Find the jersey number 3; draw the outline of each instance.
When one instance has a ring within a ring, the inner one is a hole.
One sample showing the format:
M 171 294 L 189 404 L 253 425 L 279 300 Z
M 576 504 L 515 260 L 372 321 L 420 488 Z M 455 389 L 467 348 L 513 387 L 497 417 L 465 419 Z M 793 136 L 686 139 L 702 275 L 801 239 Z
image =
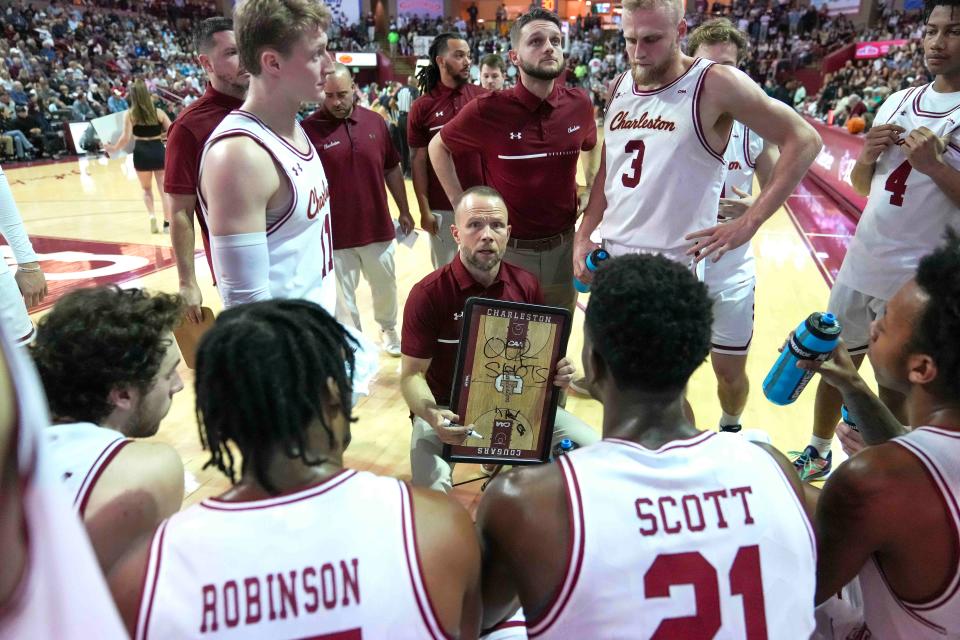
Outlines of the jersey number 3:
M 904 195 L 907 188 L 907 180 L 912 170 L 912 166 L 909 161 L 905 161 L 889 174 L 884 186 L 884 189 L 892 194 L 890 198 L 890 204 L 895 206 L 902 207 L 904 203 Z
M 719 582 L 716 568 L 699 551 L 659 555 L 644 576 L 644 587 L 647 598 L 669 598 L 671 586 L 688 585 L 692 586 L 697 615 L 687 617 L 666 619 L 662 621 L 650 640 L 666 640 L 672 638 L 683 638 L 687 640 L 706 640 L 714 638 L 722 624 Z M 739 548 L 729 573 L 730 593 L 741 596 L 745 619 L 746 640 L 768 640 L 759 551 L 757 544 Z
M 629 154 L 635 154 L 630 166 L 631 171 L 622 175 L 622 183 L 624 187 L 631 188 L 635 188 L 640 182 L 645 149 L 645 143 L 641 140 L 630 140 L 625 147 L 625 152 Z

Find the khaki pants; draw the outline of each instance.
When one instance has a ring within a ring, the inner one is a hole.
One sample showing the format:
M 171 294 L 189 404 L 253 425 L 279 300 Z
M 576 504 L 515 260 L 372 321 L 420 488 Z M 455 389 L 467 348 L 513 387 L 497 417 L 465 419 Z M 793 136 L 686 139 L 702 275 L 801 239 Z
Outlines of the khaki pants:
M 441 457 L 443 445 L 433 428 L 421 418 L 414 416 L 411 440 L 411 453 L 412 485 L 426 487 L 446 493 L 452 489 L 452 473 L 456 463 L 448 462 Z M 558 407 L 556 416 L 551 448 L 565 438 L 569 438 L 582 447 L 600 441 L 600 436 L 591 427 L 575 416 L 564 409 Z
M 395 244 L 391 241 L 385 241 L 348 249 L 334 250 L 334 256 L 337 291 L 336 319 L 342 323 L 354 326 L 357 330 L 361 330 L 360 316 L 356 303 L 356 291 L 362 274 L 369 284 L 372 293 L 374 316 L 383 331 L 396 329 L 397 313 L 397 291 L 395 269 Z
M 540 282 L 546 304 L 568 309 L 573 315 L 576 305 L 577 293 L 573 285 L 573 234 L 569 239 L 557 247 L 544 251 L 538 251 L 508 247 L 503 259 L 512 265 L 520 267 L 534 274 Z
M 431 249 L 431 257 L 434 270 L 435 269 L 450 263 L 458 250 L 458 246 L 455 241 L 450 230 L 451 225 L 454 223 L 454 212 L 451 210 L 433 210 L 432 212 L 438 222 L 438 235 L 430 235 Z

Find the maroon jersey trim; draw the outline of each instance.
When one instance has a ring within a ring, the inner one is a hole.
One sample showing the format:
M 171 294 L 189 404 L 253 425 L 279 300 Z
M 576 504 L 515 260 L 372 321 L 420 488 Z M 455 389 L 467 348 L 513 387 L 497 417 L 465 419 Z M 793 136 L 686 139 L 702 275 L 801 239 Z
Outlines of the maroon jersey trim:
M 641 96 L 647 96 L 659 93 L 673 86 L 679 82 L 691 72 L 697 65 L 702 58 L 698 57 L 694 61 L 691 66 L 673 81 L 656 89 L 644 91 L 637 89 L 635 80 L 631 77 L 633 91 L 634 95 Z
M 439 621 L 434 604 L 431 599 L 426 583 L 416 539 L 416 529 L 413 498 L 410 489 L 402 482 L 398 481 L 400 486 L 401 496 L 401 516 L 403 543 L 411 586 L 422 620 L 433 639 L 453 640 L 453 637 L 446 633 Z M 413 552 L 413 557 L 409 554 L 412 546 Z
M 719 153 L 710 146 L 704 133 L 700 116 L 700 102 L 702 95 L 702 90 L 705 80 L 707 74 L 715 63 L 709 63 L 703 70 L 697 81 L 694 93 L 694 98 L 692 102 L 692 112 L 695 132 L 701 144 L 710 155 L 721 163 L 725 165 L 723 154 L 728 146 L 733 127 L 729 130 L 723 150 Z
M 136 633 L 137 637 L 144 640 L 148 637 L 150 621 L 160 575 L 160 570 L 163 551 L 163 541 L 169 520 L 165 520 L 157 530 L 151 543 L 151 553 L 147 563 L 141 590 L 141 601 L 146 603 L 145 611 L 142 606 L 137 622 Z M 149 588 L 149 594 L 147 594 L 147 580 L 153 567 L 153 578 Z M 155 547 L 156 555 L 152 554 Z M 140 615 L 143 616 L 141 625 Z
M 750 338 L 746 344 L 741 346 L 731 346 L 723 345 L 715 343 L 711 343 L 711 350 L 720 350 L 741 352 L 746 353 L 749 349 L 752 342 L 753 332 L 751 332 Z
M 229 129 L 208 140 L 207 146 L 227 138 L 236 137 L 246 137 L 253 141 L 269 154 L 275 165 L 282 170 L 292 192 L 291 202 L 286 212 L 272 224 L 266 227 L 266 235 L 270 235 L 291 217 L 295 211 L 298 203 L 298 195 L 296 187 L 288 175 L 284 166 L 264 141 L 251 132 L 244 129 Z M 208 204 L 198 187 L 197 194 L 205 218 Z M 198 186 L 202 178 L 202 165 L 198 177 Z M 210 262 L 212 271 L 212 258 Z
M 534 638 L 547 632 L 556 622 L 566 607 L 577 585 L 582 568 L 585 552 L 585 535 L 582 498 L 578 480 L 573 465 L 565 456 L 560 456 L 559 463 L 564 479 L 564 487 L 566 492 L 569 523 L 569 537 L 564 576 L 556 592 L 542 614 L 527 622 L 528 636 Z M 579 529 L 580 536 L 578 541 L 576 533 Z
M 894 118 L 900 111 L 903 106 L 910 98 L 915 92 L 916 88 L 910 88 L 901 99 L 896 108 L 892 111 L 890 115 L 885 122 L 885 124 L 891 122 Z
M 31 321 L 31 328 L 28 333 L 15 340 L 15 344 L 18 346 L 22 346 L 27 344 L 31 341 L 34 336 L 36 332 L 36 327 Z
M 752 159 L 750 153 L 750 138 L 751 130 L 745 126 L 744 129 L 744 135 L 743 146 L 744 156 L 747 164 L 750 168 L 755 169 L 756 165 L 755 159 Z
M 926 111 L 921 106 L 922 95 L 933 85 L 927 84 L 917 91 L 913 100 L 912 105 L 913 110 L 916 115 L 933 118 L 940 119 L 945 117 L 960 109 L 960 103 L 953 107 L 945 111 L 941 112 Z
M 84 479 L 74 501 L 74 506 L 76 507 L 81 518 L 85 517 L 85 512 L 94 488 L 97 482 L 106 468 L 119 452 L 126 446 L 133 441 L 129 439 L 121 439 L 112 442 L 100 453 Z
M 659 454 L 676 449 L 685 448 L 690 448 L 704 443 L 708 440 L 716 435 L 716 432 L 710 431 L 705 431 L 693 437 L 677 442 L 669 443 L 658 449 L 652 450 L 630 441 L 617 438 L 604 438 L 604 441 L 627 446 L 641 451 L 648 454 Z
M 607 106 L 607 111 L 610 105 L 616 97 L 616 94 L 619 88 L 623 81 L 630 72 L 629 70 L 622 72 L 615 82 L 609 95 L 611 96 L 609 102 Z
M 215 511 L 234 512 L 259 510 L 283 506 L 314 498 L 337 488 L 356 475 L 356 471 L 345 468 L 333 475 L 309 487 L 288 494 L 261 500 L 239 502 L 229 501 L 216 497 L 208 498 L 199 503 L 201 507 Z
M 257 116 L 247 111 L 241 109 L 237 109 L 231 113 L 242 115 L 255 122 L 273 137 L 301 159 L 306 160 L 312 160 L 316 154 L 315 147 L 298 122 L 297 129 L 303 133 L 304 139 L 307 139 L 309 149 L 306 155 L 274 131 L 262 120 Z

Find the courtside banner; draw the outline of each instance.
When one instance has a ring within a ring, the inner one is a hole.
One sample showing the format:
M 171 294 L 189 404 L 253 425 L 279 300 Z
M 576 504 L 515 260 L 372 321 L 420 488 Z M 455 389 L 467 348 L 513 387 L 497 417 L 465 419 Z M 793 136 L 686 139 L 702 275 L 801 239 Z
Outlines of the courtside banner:
M 892 47 L 898 47 L 907 45 L 909 41 L 905 40 L 887 40 L 885 41 L 880 41 L 860 42 L 856 43 L 855 58 L 860 59 L 871 59 L 886 56 Z
M 823 141 L 823 146 L 809 172 L 819 185 L 830 193 L 844 209 L 858 219 L 867 202 L 867 198 L 857 193 L 850 182 L 850 175 L 864 144 L 864 135 L 854 135 L 839 127 L 829 126 L 810 118 L 805 118 L 817 130 Z

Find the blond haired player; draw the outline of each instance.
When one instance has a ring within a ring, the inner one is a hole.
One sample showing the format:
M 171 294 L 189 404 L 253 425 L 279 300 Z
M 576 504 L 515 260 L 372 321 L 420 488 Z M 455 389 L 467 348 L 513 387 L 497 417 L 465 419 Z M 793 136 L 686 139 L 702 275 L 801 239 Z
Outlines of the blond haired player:
M 302 101 L 321 102 L 327 73 L 332 69 L 324 28 L 331 18 L 327 6 L 308 0 L 246 0 L 237 7 L 234 24 L 241 65 L 251 76 L 244 105 L 223 118 L 206 143 L 200 163 L 199 200 L 210 232 L 214 271 L 224 307 L 276 297 L 294 297 L 312 300 L 333 314 L 336 300 L 328 183 L 318 154 L 295 117 Z
M 717 260 L 704 262 L 704 281 L 714 302 L 714 317 L 711 353 L 711 362 L 717 378 L 717 389 L 722 412 L 719 425 L 721 430 L 735 432 L 741 431 L 741 418 L 749 392 L 749 380 L 746 374 L 747 354 L 753 334 L 756 276 L 755 261 L 751 245 L 749 241 Z M 755 173 L 762 190 L 770 181 L 774 166 L 779 158 L 779 150 L 740 122 L 735 122 L 724 157 L 727 171 L 721 194 L 719 220 L 726 221 L 743 215 L 753 201 L 753 179 Z M 707 22 L 691 32 L 687 45 L 690 55 L 733 67 L 746 55 L 748 46 L 746 36 L 735 28 L 729 20 L 723 18 Z
M 680 3 L 675 0 L 628 0 L 623 5 L 622 24 L 631 70 L 620 77 L 611 97 L 605 120 L 605 153 L 577 238 L 574 259 L 575 276 L 585 281 L 591 279 L 584 258 L 598 246 L 589 237 L 600 224 L 604 245 L 614 255 L 643 252 L 662 253 L 685 264 L 711 256 L 718 258 L 747 242 L 793 191 L 822 146 L 815 130 L 785 105 L 769 100 L 756 83 L 737 69 L 684 55 L 678 46 L 687 29 Z M 716 216 L 725 166 L 723 157 L 734 121 L 740 121 L 781 150 L 782 156 L 773 169 L 770 182 L 743 215 L 729 223 L 717 224 Z

